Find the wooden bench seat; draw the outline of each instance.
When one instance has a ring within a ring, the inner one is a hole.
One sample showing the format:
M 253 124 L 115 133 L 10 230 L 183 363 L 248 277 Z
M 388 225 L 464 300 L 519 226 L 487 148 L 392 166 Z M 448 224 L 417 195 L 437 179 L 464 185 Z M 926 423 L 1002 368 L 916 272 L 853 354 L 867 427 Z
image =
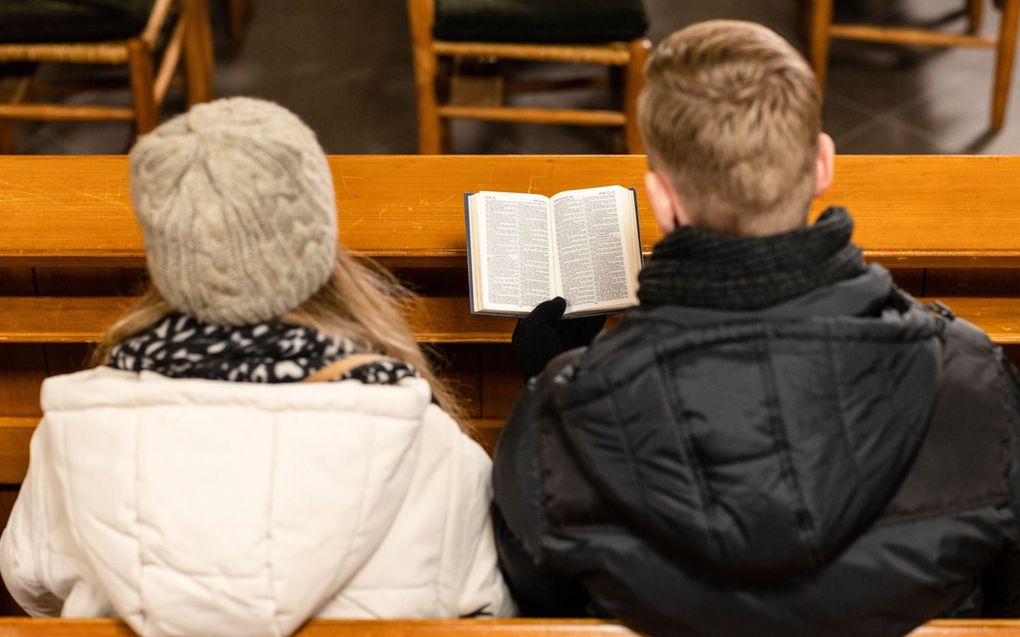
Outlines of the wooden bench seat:
M 571 637 L 638 637 L 635 633 L 616 623 L 595 620 L 543 619 L 504 619 L 500 620 L 311 620 L 294 637 Z M 0 633 L 6 637 L 136 637 L 123 622 L 107 619 L 46 619 L 0 618 Z M 910 637 L 1020 637 L 1020 621 L 990 621 L 972 620 L 968 621 L 934 621 L 911 632 Z
M 542 620 L 512 619 L 503 620 L 314 620 L 307 623 L 295 636 L 300 637 L 444 637 L 448 636 L 489 637 L 635 637 L 635 633 L 616 623 L 593 620 Z M 28 619 L 0 618 L 0 633 L 5 637 L 135 637 L 135 633 L 122 622 L 108 619 Z
M 108 327 L 129 307 L 133 300 L 129 297 L 2 297 L 0 313 L 0 343 L 96 343 Z M 407 317 L 411 328 L 420 343 L 508 343 L 515 324 L 514 319 L 471 314 L 466 297 L 419 297 L 409 306 Z

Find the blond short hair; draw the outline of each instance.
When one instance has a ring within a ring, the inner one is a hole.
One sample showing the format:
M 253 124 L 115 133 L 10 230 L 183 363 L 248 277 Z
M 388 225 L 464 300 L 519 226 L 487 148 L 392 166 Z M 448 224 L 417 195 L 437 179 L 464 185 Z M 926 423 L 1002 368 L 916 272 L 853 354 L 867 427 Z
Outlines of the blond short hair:
M 647 81 L 639 102 L 639 124 L 652 165 L 670 180 L 693 224 L 734 235 L 763 235 L 803 226 L 815 187 L 816 163 L 821 125 L 820 93 L 814 74 L 802 56 L 780 36 L 761 25 L 736 21 L 708 21 L 680 30 L 659 44 L 647 64 Z

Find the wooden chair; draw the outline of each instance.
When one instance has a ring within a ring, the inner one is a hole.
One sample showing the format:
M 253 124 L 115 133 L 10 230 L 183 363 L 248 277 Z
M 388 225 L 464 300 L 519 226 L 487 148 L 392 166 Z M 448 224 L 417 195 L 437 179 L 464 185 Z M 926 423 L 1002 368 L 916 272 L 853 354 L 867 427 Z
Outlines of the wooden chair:
M 244 38 L 246 30 L 247 24 L 250 19 L 254 9 L 253 4 L 255 0 L 228 0 L 227 5 L 229 24 L 229 30 L 231 37 L 235 44 L 239 44 Z
M 0 103 L 0 130 L 0 143 L 8 145 L 7 153 L 13 141 L 10 126 L 11 120 L 113 120 L 134 122 L 136 134 L 145 134 L 158 124 L 159 112 L 170 83 L 183 56 L 186 68 L 188 105 L 208 101 L 212 96 L 213 53 L 206 0 L 155 0 L 144 29 L 129 39 L 85 42 L 0 43 L 0 62 L 53 62 L 62 63 L 128 65 L 132 97 L 132 107 L 68 105 L 25 101 L 30 89 L 30 78 L 23 79 L 4 103 Z M 155 65 L 154 58 L 157 41 L 171 14 L 177 12 L 178 19 L 169 37 L 159 67 Z
M 544 124 L 620 127 L 624 130 L 627 152 L 635 154 L 643 153 L 643 147 L 636 123 L 636 101 L 644 81 L 644 66 L 650 50 L 650 43 L 643 35 L 626 41 L 574 44 L 523 41 L 520 31 L 511 42 L 505 35 L 496 41 L 479 41 L 477 30 L 455 40 L 435 31 L 437 16 L 437 0 L 408 0 L 416 79 L 419 128 L 419 149 L 422 154 L 439 154 L 448 145 L 449 139 L 446 123 L 453 118 Z M 579 63 L 605 65 L 622 75 L 623 93 L 621 110 L 561 109 L 509 107 L 502 104 L 502 90 L 483 105 L 440 103 L 438 87 L 448 80 L 449 65 L 441 62 L 464 57 L 504 60 Z
M 957 34 L 910 28 L 884 27 L 853 24 L 832 24 L 834 0 L 810 0 L 810 57 L 821 87 L 825 86 L 830 40 L 834 38 L 912 45 L 943 47 L 957 46 L 995 49 L 997 53 L 991 124 L 992 129 L 1000 129 L 1004 123 L 1016 51 L 1018 19 L 1020 15 L 1020 0 L 1003 0 L 1002 5 L 1002 20 L 998 38 L 989 38 L 978 35 L 982 20 L 985 0 L 968 0 L 969 34 Z

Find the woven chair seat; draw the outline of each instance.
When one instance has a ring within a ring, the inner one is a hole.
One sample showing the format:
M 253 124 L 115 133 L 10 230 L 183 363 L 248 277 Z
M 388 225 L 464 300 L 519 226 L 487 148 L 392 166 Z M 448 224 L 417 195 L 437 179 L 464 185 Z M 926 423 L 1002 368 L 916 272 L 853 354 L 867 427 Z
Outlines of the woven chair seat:
M 155 0 L 0 0 L 0 44 L 29 44 L 97 42 L 111 40 L 122 40 L 136 36 L 144 30 Z
M 434 37 L 439 40 L 514 43 L 600 43 L 632 40 L 644 35 L 648 27 L 648 20 L 641 0 L 435 0 Z

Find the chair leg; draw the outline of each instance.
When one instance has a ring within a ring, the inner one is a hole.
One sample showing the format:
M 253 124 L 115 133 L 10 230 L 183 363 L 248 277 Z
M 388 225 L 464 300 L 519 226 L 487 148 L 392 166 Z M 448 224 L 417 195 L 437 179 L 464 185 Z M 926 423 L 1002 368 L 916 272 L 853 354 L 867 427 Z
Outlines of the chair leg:
M 434 19 L 434 6 L 431 0 L 408 0 L 417 95 L 419 151 L 422 154 L 440 154 L 443 142 L 436 91 L 437 68 L 438 64 L 437 57 L 432 49 L 432 26 Z
M 208 101 L 214 96 L 213 78 L 214 74 L 214 61 L 211 28 L 207 0 L 182 0 L 182 13 L 181 18 L 187 21 L 184 43 L 184 52 L 188 107 Z
M 631 154 L 644 154 L 644 148 L 637 121 L 637 109 L 638 99 L 645 82 L 645 67 L 651 47 L 650 40 L 642 38 L 631 42 L 629 63 L 626 70 L 626 75 L 624 95 L 625 131 L 627 151 Z
M 424 154 L 441 154 L 443 145 L 443 127 L 438 112 L 438 102 L 435 91 L 436 73 L 436 59 L 430 52 L 427 58 L 423 55 L 416 55 L 416 80 L 418 107 L 419 139 L 419 153 Z
M 246 24 L 250 17 L 253 9 L 252 0 L 228 0 L 230 35 L 235 44 L 239 43 L 243 40 Z
M 824 93 L 827 77 L 827 73 L 830 44 L 830 29 L 832 21 L 833 7 L 833 0 L 812 0 L 811 14 L 810 60 L 815 72 L 820 89 Z
M 993 130 L 998 130 L 1004 125 L 1014 66 L 1017 41 L 1018 18 L 1020 20 L 1020 0 L 1007 0 L 1003 6 L 1001 31 L 999 39 L 991 126 Z
M 798 26 L 800 30 L 800 34 L 804 42 L 810 42 L 812 34 L 812 21 L 813 17 L 812 4 L 812 0 L 798 0 L 797 4 L 798 18 Z
M 153 53 L 142 39 L 132 39 L 128 45 L 130 78 L 136 127 L 136 132 L 139 136 L 149 132 L 158 124 L 158 114 L 155 102 L 154 89 Z
M 11 78 L 6 79 L 0 78 L 0 101 L 9 104 L 19 104 L 24 102 L 29 94 L 33 85 L 31 75 L 17 79 Z M 0 119 L 0 154 L 13 154 L 16 149 L 16 130 L 17 120 L 11 119 Z
M 977 34 L 982 26 L 985 0 L 969 0 L 968 21 L 968 31 L 972 34 Z

